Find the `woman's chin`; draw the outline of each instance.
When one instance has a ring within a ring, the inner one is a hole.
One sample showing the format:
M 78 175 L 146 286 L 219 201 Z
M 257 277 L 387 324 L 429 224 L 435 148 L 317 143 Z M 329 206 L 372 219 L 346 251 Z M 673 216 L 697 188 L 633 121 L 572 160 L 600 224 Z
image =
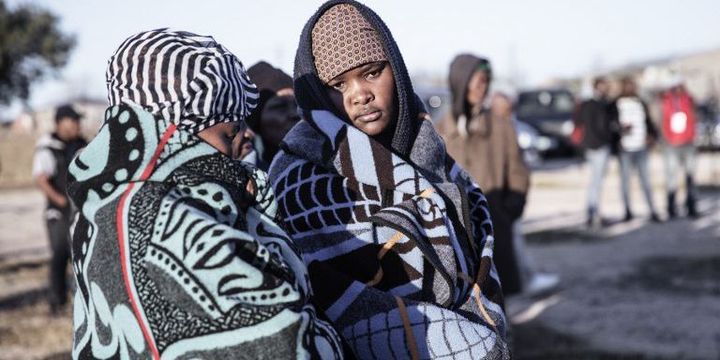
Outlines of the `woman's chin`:
M 376 136 L 382 133 L 386 127 L 386 123 L 381 120 L 377 120 L 369 123 L 365 123 L 358 127 L 360 130 L 369 136 Z

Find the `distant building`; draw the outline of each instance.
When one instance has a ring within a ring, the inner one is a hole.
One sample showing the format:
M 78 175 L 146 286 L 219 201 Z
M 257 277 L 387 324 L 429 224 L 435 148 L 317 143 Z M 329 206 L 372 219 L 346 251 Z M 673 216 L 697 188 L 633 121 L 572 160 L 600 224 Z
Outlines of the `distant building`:
M 665 87 L 664 82 L 668 81 L 668 76 L 677 75 L 682 77 L 689 92 L 699 101 L 705 102 L 713 99 L 717 101 L 720 94 L 720 49 L 704 52 L 679 57 L 645 67 L 640 77 L 641 81 L 641 85 L 649 87 Z
M 643 92 L 656 92 L 666 90 L 676 77 L 682 78 L 687 89 L 694 98 L 700 103 L 709 102 L 720 102 L 720 49 L 700 52 L 687 55 L 673 56 L 646 61 L 632 63 L 595 74 L 586 74 L 578 78 L 566 79 L 559 82 L 585 97 L 591 96 L 591 86 L 592 78 L 598 75 L 604 75 L 614 80 L 624 76 L 630 76 L 635 77 Z M 616 86 L 614 92 L 620 91 Z

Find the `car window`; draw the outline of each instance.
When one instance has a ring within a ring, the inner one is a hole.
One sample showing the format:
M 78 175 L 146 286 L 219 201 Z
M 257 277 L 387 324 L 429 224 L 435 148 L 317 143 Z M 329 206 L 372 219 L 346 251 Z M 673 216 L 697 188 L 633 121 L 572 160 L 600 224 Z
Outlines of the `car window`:
M 522 118 L 531 117 L 560 115 L 573 112 L 574 102 L 572 95 L 568 92 L 564 91 L 533 91 L 521 93 L 518 98 L 517 109 L 518 116 Z

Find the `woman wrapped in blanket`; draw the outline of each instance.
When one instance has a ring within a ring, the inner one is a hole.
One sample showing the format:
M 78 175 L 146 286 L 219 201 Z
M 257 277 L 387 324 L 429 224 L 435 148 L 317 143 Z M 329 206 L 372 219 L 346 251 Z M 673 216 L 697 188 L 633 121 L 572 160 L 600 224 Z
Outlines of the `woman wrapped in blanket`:
M 93 141 L 70 165 L 69 194 L 81 210 L 72 241 L 74 271 L 78 289 L 75 296 L 73 358 L 173 359 L 179 358 L 228 359 L 342 358 L 342 346 L 333 328 L 319 318 L 310 301 L 311 294 L 306 267 L 277 220 L 275 202 L 265 174 L 230 158 L 232 139 L 244 128 L 244 120 L 256 104 L 257 92 L 237 58 L 210 37 L 163 29 L 141 33 L 127 39 L 110 59 L 107 74 L 110 107 L 106 111 L 104 124 Z
M 430 122 L 424 120 L 422 106 L 417 99 L 398 48 L 385 24 L 373 11 L 355 1 L 326 2 L 304 27 L 295 61 L 295 93 L 304 118 L 288 134 L 270 168 L 270 176 L 285 225 L 308 266 L 316 306 L 323 311 L 358 358 L 369 359 L 441 358 L 448 359 L 504 359 L 510 356 L 505 338 L 506 324 L 498 278 L 492 262 L 493 235 L 485 197 L 469 177 L 447 154 L 443 143 Z

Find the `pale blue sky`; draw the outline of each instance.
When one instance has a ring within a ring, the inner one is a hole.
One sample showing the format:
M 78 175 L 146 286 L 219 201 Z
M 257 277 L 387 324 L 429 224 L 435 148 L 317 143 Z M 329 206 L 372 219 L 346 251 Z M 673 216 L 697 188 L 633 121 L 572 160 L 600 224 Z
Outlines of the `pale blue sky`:
M 519 75 L 527 86 L 552 77 L 568 76 L 628 62 L 716 48 L 720 47 L 720 0 L 671 0 L 649 1 L 617 0 L 512 0 L 496 1 L 416 0 L 412 1 L 370 0 L 365 2 L 383 18 L 395 36 L 410 71 L 445 74 L 452 57 L 463 50 L 490 57 L 498 74 L 502 76 Z M 85 95 L 105 97 L 104 74 L 107 59 L 123 39 L 136 32 L 162 27 L 170 27 L 212 36 L 236 54 L 248 66 L 263 58 L 290 73 L 299 35 L 304 23 L 322 1 L 316 0 L 234 1 L 155 1 L 143 0 L 103 1 L 73 0 L 53 1 L 9 0 L 8 5 L 31 3 L 50 9 L 60 16 L 62 29 L 75 34 L 78 42 L 69 64 L 56 80 L 47 81 L 35 87 L 32 104 L 40 107 L 62 101 L 69 96 Z

